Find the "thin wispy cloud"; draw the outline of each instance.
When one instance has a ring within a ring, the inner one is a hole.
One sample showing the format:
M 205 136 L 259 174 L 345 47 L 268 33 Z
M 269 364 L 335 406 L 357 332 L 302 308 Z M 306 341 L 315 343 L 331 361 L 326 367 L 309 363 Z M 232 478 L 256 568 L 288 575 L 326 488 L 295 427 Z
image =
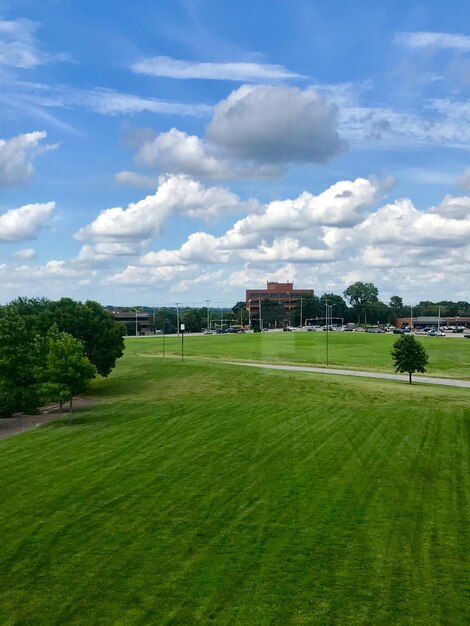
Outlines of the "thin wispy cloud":
M 26 69 L 30 69 L 40 65 L 56 61 L 66 61 L 70 60 L 69 56 L 63 53 L 50 53 L 43 50 L 39 45 L 34 35 L 38 27 L 37 23 L 25 18 L 21 18 L 16 20 L 0 20 L 0 65 L 15 68 Z
M 394 42 L 403 46 L 416 49 L 425 48 L 429 48 L 452 49 L 466 51 L 470 50 L 470 36 L 459 34 L 421 31 L 422 32 L 405 32 L 397 34 L 394 39 Z
M 131 68 L 135 73 L 177 79 L 192 79 L 223 80 L 249 82 L 256 82 L 268 80 L 298 79 L 304 77 L 287 69 L 280 65 L 245 62 L 230 62 L 224 63 L 202 62 L 193 62 L 175 59 L 165 56 L 156 56 L 141 59 L 132 64 Z

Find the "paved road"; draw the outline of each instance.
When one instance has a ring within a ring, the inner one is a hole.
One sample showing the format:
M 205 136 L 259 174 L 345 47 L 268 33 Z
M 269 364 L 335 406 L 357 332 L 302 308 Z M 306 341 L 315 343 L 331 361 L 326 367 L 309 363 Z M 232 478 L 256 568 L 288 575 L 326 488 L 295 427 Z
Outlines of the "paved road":
M 312 373 L 330 374 L 382 379 L 403 381 L 408 382 L 408 375 L 373 372 L 369 372 L 352 370 L 301 366 L 276 365 L 270 364 L 233 362 L 228 360 L 227 364 L 278 370 L 307 372 Z M 470 381 L 430 377 L 426 376 L 417 375 L 412 378 L 416 382 L 439 385 L 470 388 Z

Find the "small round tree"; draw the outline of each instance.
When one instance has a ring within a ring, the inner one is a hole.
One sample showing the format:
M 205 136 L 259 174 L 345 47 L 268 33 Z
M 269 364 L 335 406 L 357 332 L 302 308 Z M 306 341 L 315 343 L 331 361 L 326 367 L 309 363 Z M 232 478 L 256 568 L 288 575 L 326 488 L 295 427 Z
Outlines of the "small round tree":
M 426 366 L 428 362 L 428 356 L 422 344 L 411 335 L 402 335 L 394 344 L 392 352 L 392 356 L 395 367 L 395 371 L 409 374 L 409 383 L 412 384 L 412 373 L 417 372 L 422 373 L 426 371 Z

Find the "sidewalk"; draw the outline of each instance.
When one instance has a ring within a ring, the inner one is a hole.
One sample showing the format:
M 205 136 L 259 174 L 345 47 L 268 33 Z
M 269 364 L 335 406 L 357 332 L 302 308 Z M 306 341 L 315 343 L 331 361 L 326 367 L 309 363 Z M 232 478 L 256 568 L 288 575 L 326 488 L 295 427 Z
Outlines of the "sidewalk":
M 229 361 L 223 363 L 234 365 L 288 371 L 293 371 L 326 374 L 361 377 L 400 381 L 408 383 L 408 375 L 383 373 L 331 368 L 324 368 L 304 366 L 298 366 L 280 365 L 256 363 L 246 363 Z M 423 376 L 418 374 L 413 377 L 414 383 L 421 383 L 459 387 L 470 388 L 470 381 Z

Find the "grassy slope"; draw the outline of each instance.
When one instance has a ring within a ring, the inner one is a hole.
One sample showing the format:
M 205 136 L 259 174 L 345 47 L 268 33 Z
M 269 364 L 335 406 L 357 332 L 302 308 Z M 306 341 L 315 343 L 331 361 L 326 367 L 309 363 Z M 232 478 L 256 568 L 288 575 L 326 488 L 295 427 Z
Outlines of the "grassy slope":
M 184 350 L 187 355 L 212 357 L 214 358 L 285 363 L 295 363 L 326 366 L 326 332 L 309 333 L 305 332 L 279 333 L 268 333 L 236 335 L 187 336 L 184 340 Z M 338 367 L 393 372 L 393 362 L 390 354 L 394 343 L 397 339 L 396 335 L 375 335 L 364 333 L 329 333 L 329 363 L 331 367 Z M 462 338 L 426 337 L 416 337 L 424 345 L 429 355 L 428 375 L 432 375 L 466 379 L 470 379 L 470 341 Z M 127 339 L 128 350 L 133 352 L 162 354 L 162 338 L 157 336 L 149 338 Z M 181 341 L 174 336 L 165 338 L 165 348 L 166 352 L 181 353 Z
M 141 357 L 128 353 L 111 377 L 95 385 L 102 403 L 76 416 L 71 426 L 64 420 L 0 442 L 0 624 L 334 624 L 465 624 L 470 619 L 465 564 L 469 546 L 469 391 L 269 371 L 252 371 L 216 364 Z

